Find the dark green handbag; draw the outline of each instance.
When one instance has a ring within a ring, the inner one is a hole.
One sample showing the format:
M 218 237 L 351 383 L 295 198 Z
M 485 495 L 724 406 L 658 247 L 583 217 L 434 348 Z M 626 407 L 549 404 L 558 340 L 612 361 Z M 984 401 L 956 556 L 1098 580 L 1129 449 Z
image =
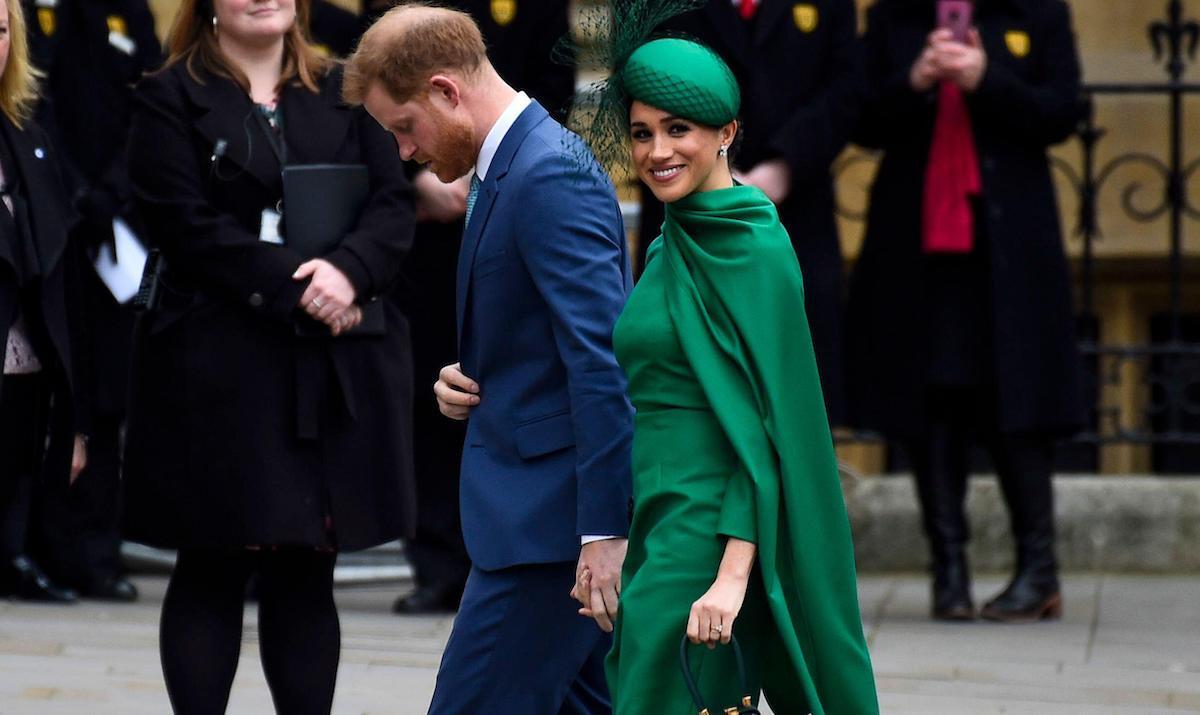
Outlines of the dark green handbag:
M 736 637 L 731 637 L 731 645 L 734 653 L 743 694 L 740 706 L 728 707 L 721 711 L 724 715 L 761 715 L 760 711 L 753 706 L 753 701 L 748 687 L 743 656 Z M 704 705 L 703 698 L 696 683 L 691 671 L 689 657 L 689 640 L 685 635 L 681 642 L 680 651 L 680 664 L 685 682 L 690 693 L 699 715 L 711 715 L 711 711 Z

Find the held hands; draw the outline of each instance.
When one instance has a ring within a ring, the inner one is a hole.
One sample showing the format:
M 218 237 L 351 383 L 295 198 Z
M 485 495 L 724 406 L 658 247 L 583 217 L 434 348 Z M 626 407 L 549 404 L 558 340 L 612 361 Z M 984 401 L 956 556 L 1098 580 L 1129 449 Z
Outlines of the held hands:
M 312 318 L 327 325 L 335 336 L 347 331 L 361 323 L 363 317 L 361 308 L 354 304 L 356 292 L 353 286 L 344 274 L 332 264 L 323 259 L 312 259 L 302 264 L 293 275 L 293 279 L 299 281 L 311 279 L 298 304 Z
M 439 379 L 434 385 L 434 390 L 441 413 L 449 418 L 457 420 L 464 420 L 468 418 L 471 408 L 479 404 L 480 400 L 478 384 L 461 372 L 461 367 L 459 362 L 442 368 L 439 374 Z
M 913 89 L 918 92 L 927 92 L 940 80 L 951 80 L 964 91 L 971 92 L 978 88 L 987 67 L 987 57 L 977 30 L 972 29 L 965 44 L 954 40 L 952 31 L 941 27 L 929 35 L 927 45 L 911 69 L 909 80 Z
M 579 614 L 594 619 L 604 632 L 613 632 L 613 620 L 617 617 L 621 585 L 621 570 L 627 550 L 628 540 L 624 538 L 612 538 L 588 543 L 582 547 L 577 569 L 576 582 L 570 595 L 582 604 Z
M 748 577 L 719 574 L 717 578 L 707 592 L 692 605 L 687 624 L 687 636 L 693 644 L 706 644 L 710 649 L 714 649 L 718 643 L 728 644 L 732 638 L 734 622 L 738 616 L 742 607 L 748 586 Z
M 466 176 L 449 183 L 444 183 L 428 170 L 422 170 L 414 177 L 413 182 L 416 195 L 416 219 L 421 222 L 428 221 L 448 223 L 455 221 L 465 216 L 470 178 Z
M 73 486 L 81 472 L 87 467 L 87 455 L 86 440 L 83 434 L 76 434 L 74 440 L 73 451 L 70 469 L 69 484 Z

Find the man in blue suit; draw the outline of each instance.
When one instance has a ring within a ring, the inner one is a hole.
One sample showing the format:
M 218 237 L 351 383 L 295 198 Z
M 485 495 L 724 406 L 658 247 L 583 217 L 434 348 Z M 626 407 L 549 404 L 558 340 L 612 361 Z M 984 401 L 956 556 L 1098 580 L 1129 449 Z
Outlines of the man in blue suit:
M 469 421 L 461 477 L 462 524 L 472 567 L 460 611 L 442 662 L 430 712 L 438 715 L 604 713 L 611 711 L 602 668 L 616 605 L 629 516 L 632 409 L 625 395 L 625 380 L 612 352 L 611 333 L 632 284 L 620 211 L 611 183 L 579 139 L 549 117 L 546 110 L 504 82 L 489 63 L 477 26 L 466 13 L 420 5 L 403 5 L 386 13 L 365 35 L 347 67 L 344 91 L 349 102 L 360 102 L 396 138 L 402 158 L 420 162 L 446 183 L 473 172 L 457 284 L 460 363 L 445 368 L 434 388 L 444 415 Z M 575 595 L 597 622 L 578 615 Z

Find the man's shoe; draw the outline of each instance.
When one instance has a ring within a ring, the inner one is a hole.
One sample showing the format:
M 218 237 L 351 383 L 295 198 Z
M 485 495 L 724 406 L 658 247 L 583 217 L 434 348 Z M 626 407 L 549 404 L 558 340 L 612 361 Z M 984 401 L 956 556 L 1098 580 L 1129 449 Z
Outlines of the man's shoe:
M 127 579 L 119 577 L 111 577 L 93 585 L 93 586 L 83 590 L 82 595 L 86 598 L 96 600 L 128 603 L 136 601 L 139 595 L 138 591 L 135 585 Z
M 445 586 L 431 586 L 418 586 L 416 590 L 409 595 L 398 598 L 394 603 L 392 609 L 394 613 L 409 615 L 449 614 L 457 611 L 461 597 L 461 589 Z
M 26 556 L 22 555 L 13 558 L 9 565 L 8 582 L 8 594 L 22 600 L 52 603 L 73 603 L 79 600 L 78 593 L 71 589 L 59 587 L 52 582 L 35 562 Z

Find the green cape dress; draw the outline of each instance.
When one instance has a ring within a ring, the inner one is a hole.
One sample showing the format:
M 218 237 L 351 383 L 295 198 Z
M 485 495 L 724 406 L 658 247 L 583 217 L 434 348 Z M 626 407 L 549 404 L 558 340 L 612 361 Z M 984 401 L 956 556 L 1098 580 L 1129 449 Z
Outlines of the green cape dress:
M 756 698 L 760 687 L 777 715 L 863 715 L 879 711 L 859 610 L 851 536 L 804 307 L 802 279 L 792 246 L 772 203 L 756 187 L 736 187 L 691 195 L 667 206 L 663 234 L 650 249 L 647 267 L 615 329 L 614 342 L 637 411 L 634 441 L 634 512 L 614 646 L 606 665 L 616 715 L 695 713 L 679 672 L 678 649 L 692 603 L 712 586 L 729 535 L 758 544 L 758 556 L 745 602 L 733 629 L 747 655 L 749 689 Z M 693 650 L 693 668 L 714 712 L 739 703 L 743 694 L 728 648 Z

